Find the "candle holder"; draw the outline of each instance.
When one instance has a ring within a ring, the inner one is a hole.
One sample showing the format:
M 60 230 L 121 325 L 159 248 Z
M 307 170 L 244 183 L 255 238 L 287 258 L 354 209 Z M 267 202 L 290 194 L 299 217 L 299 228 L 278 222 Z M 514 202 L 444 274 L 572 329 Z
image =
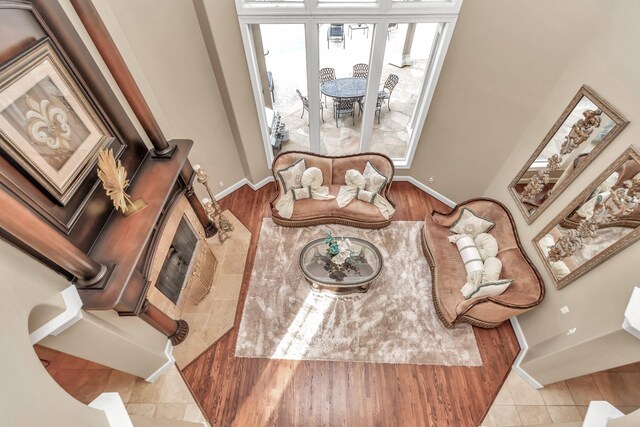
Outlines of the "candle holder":
M 194 165 L 194 170 L 196 173 L 196 178 L 198 182 L 204 186 L 209 196 L 209 198 L 202 199 L 205 211 L 218 228 L 218 237 L 221 243 L 229 238 L 231 233 L 235 228 L 223 214 L 219 205 L 212 193 L 208 185 L 208 177 L 203 169 L 200 165 Z

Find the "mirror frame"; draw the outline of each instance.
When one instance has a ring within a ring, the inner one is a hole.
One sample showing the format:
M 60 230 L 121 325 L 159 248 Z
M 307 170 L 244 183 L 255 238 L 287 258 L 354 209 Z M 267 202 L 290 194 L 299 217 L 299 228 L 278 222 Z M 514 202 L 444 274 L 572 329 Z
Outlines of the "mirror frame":
M 618 170 L 623 164 L 631 158 L 640 164 L 640 148 L 636 146 L 632 145 L 620 156 L 602 173 L 596 178 L 564 209 L 545 227 L 533 238 L 532 242 L 546 269 L 555 283 L 557 289 L 563 288 L 578 278 L 599 265 L 640 239 L 640 225 L 632 231 L 586 262 L 567 275 L 559 279 L 555 275 L 547 258 L 540 247 L 538 242 L 564 219 L 586 200 L 598 186 L 614 172 Z
M 584 84 L 574 97 L 531 156 L 509 185 L 508 189 L 528 224 L 531 224 L 567 187 L 617 136 L 629 123 L 622 115 L 590 88 Z M 587 96 L 594 104 L 614 121 L 615 125 L 607 134 L 599 144 L 589 153 L 589 158 L 579 166 L 575 168 L 573 173 L 558 185 L 553 187 L 554 191 L 551 195 L 547 197 L 534 213 L 530 214 L 520 199 L 520 194 L 516 191 L 515 187 L 554 136 L 582 98 Z

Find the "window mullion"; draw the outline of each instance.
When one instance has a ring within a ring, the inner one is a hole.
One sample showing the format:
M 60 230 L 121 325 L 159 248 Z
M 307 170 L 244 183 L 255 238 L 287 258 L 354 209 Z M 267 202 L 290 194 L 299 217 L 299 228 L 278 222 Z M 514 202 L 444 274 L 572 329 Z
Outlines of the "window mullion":
M 320 152 L 320 115 L 322 111 L 319 107 L 321 101 L 319 87 L 319 76 L 318 72 L 319 68 L 319 30 L 317 22 L 310 20 L 305 25 L 305 34 L 307 70 L 307 81 L 309 106 L 318 106 L 318 108 L 309 108 L 309 135 L 310 151 L 315 152 Z
M 376 105 L 384 60 L 384 54 L 386 46 L 387 28 L 387 23 L 384 21 L 375 25 L 370 62 L 367 91 L 366 93 L 362 125 L 360 148 L 361 152 L 369 151 L 375 115 Z

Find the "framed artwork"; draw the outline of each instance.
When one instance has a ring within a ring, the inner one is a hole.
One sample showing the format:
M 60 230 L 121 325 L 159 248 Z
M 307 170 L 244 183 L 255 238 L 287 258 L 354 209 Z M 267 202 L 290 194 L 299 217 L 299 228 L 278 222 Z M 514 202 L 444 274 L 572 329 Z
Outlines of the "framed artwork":
M 635 242 L 640 238 L 640 150 L 632 145 L 608 168 L 599 176 L 582 192 L 549 224 L 533 239 L 534 246 L 541 257 L 557 288 L 562 288 Z
M 583 85 L 530 158 L 509 186 L 509 190 L 528 223 L 533 222 L 551 203 L 628 124 L 627 120 L 609 104 L 587 86 Z
M 33 180 L 38 184 L 59 203 L 64 207 L 96 163 L 99 150 L 109 144 L 114 139 L 55 50 L 48 38 L 43 40 L 0 70 L 0 148 Z

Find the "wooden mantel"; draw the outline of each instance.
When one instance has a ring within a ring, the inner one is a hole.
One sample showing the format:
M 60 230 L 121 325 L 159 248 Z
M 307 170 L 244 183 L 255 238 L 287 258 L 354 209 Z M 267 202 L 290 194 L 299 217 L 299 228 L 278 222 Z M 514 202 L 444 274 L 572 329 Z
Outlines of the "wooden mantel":
M 116 211 L 112 213 L 88 255 L 99 263 L 115 266 L 110 278 L 102 289 L 78 289 L 86 310 L 101 310 L 114 309 L 121 315 L 138 315 L 142 310 L 149 283 L 144 276 L 144 256 L 148 250 L 153 236 L 161 222 L 161 218 L 170 206 L 170 200 L 176 193 L 175 187 L 184 166 L 188 164 L 187 156 L 193 144 L 191 140 L 171 140 L 171 144 L 176 147 L 175 152 L 171 159 L 163 159 L 148 155 L 135 175 L 128 190 L 133 201 L 141 198 L 149 204 L 146 208 L 128 217 Z M 181 195 L 186 190 L 177 188 Z

